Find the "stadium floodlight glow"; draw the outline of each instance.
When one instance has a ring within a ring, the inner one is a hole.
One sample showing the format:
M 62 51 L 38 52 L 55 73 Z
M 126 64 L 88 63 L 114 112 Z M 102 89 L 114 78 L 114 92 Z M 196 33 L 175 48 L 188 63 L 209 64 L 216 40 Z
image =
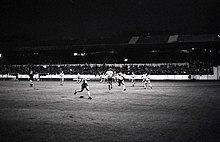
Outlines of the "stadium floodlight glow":
M 180 52 L 185 53 L 189 53 L 189 51 L 187 50 L 180 50 Z
M 191 49 L 194 50 L 194 48 Z
M 127 57 L 125 60 L 124 58 L 124 62 L 127 62 L 128 61 Z
M 2 54 L 0 52 L 0 57 L 2 57 Z
M 73 56 L 85 56 L 87 54 L 85 53 L 73 53 Z
M 218 34 L 218 39 L 220 36 L 220 34 Z
M 81 56 L 85 56 L 87 54 L 85 53 L 81 53 Z

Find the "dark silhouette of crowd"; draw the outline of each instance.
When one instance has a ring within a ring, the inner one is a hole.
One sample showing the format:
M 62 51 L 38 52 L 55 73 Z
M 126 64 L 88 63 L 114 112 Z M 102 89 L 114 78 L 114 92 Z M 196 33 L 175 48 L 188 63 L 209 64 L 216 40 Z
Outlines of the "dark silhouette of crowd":
M 134 73 L 138 75 L 145 74 L 143 73 L 148 73 L 152 75 L 190 75 L 188 74 L 195 75 L 212 75 L 213 73 L 213 66 L 210 64 L 203 62 L 193 62 L 195 63 L 187 64 L 189 63 L 183 64 L 171 64 L 173 63 L 166 64 L 168 63 L 160 64 L 105 64 L 72 64 L 50 65 L 0 65 L 0 74 L 28 74 L 31 69 L 35 72 L 33 73 L 46 74 L 59 74 L 61 70 L 66 74 L 80 74 L 89 75 L 87 74 L 96 75 L 100 75 L 107 71 L 110 67 L 111 68 L 116 72 L 121 72 L 129 75 L 130 74 Z

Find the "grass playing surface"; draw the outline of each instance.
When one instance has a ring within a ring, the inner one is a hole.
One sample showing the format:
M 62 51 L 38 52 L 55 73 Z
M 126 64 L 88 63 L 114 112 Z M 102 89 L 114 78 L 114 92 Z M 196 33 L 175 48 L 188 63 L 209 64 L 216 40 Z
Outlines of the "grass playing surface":
M 15 142 L 48 141 L 66 142 L 73 141 L 137 141 L 168 142 L 176 141 L 181 142 L 208 141 L 219 141 L 220 123 L 220 82 L 211 81 L 207 82 L 156 82 L 152 81 L 153 89 L 143 89 L 143 83 L 137 82 L 133 88 L 130 82 L 126 82 L 126 91 L 122 91 L 122 87 L 117 86 L 117 82 L 113 84 L 113 89 L 109 91 L 107 85 L 99 82 L 88 81 L 91 93 L 92 100 L 88 99 L 86 90 L 81 93 L 73 94 L 75 89 L 80 89 L 82 85 L 72 81 L 68 81 L 64 82 L 64 86 L 60 86 L 58 81 L 44 81 L 34 82 L 34 87 L 29 87 L 29 81 L 0 81 L 0 142 L 9 141 Z M 82 94 L 85 98 L 79 98 Z

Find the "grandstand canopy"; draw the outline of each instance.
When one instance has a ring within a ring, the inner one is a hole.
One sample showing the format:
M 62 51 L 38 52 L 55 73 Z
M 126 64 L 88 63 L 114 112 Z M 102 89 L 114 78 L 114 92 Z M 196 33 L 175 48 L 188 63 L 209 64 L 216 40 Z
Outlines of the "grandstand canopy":
M 38 41 L 27 41 L 23 42 L 19 41 L 3 43 L 0 44 L 0 52 L 26 51 L 59 50 L 74 50 L 78 51 L 79 50 L 83 51 L 100 50 L 116 50 L 126 48 L 144 48 L 145 50 L 160 49 L 178 49 L 185 48 L 183 49 L 191 48 L 197 45 L 201 48 L 206 48 L 211 46 L 213 48 L 219 48 L 219 34 L 211 34 L 189 35 L 180 35 L 174 34 L 176 35 L 135 35 L 117 36 L 109 38 L 87 39 L 64 40 L 60 40 Z

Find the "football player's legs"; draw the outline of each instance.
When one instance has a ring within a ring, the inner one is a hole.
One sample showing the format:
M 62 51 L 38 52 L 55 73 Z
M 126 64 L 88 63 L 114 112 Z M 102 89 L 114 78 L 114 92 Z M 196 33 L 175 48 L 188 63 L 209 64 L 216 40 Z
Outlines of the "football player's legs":
M 118 80 L 118 86 L 121 86 L 122 82 L 121 80 Z
M 121 82 L 124 92 L 126 89 L 125 84 L 123 79 L 123 81 Z
M 124 80 L 122 80 L 121 83 L 122 85 L 126 85 L 124 83 Z
M 149 79 L 148 83 L 151 88 L 152 88 L 152 85 Z
M 90 91 L 89 88 L 88 84 L 87 86 L 84 86 L 84 88 L 88 91 Z
M 108 78 L 108 87 L 110 91 L 112 88 L 112 78 Z
M 60 85 L 63 85 L 64 79 L 65 78 L 61 78 L 60 81 Z
M 112 80 L 111 78 L 110 82 L 111 88 L 112 86 Z
M 147 86 L 147 82 L 145 80 L 144 84 L 144 88 L 145 90 Z
M 85 88 L 87 91 L 88 97 L 90 98 L 91 97 L 90 92 L 89 86 L 87 86 L 89 85 L 85 86 Z
M 75 91 L 76 93 L 79 92 L 83 92 L 84 88 L 83 84 L 81 87 L 82 88 Z
M 29 81 L 30 83 L 31 88 L 33 85 L 33 80 L 31 78 Z
M 133 77 L 131 81 L 132 82 L 132 86 L 134 86 L 135 83 L 135 79 Z

